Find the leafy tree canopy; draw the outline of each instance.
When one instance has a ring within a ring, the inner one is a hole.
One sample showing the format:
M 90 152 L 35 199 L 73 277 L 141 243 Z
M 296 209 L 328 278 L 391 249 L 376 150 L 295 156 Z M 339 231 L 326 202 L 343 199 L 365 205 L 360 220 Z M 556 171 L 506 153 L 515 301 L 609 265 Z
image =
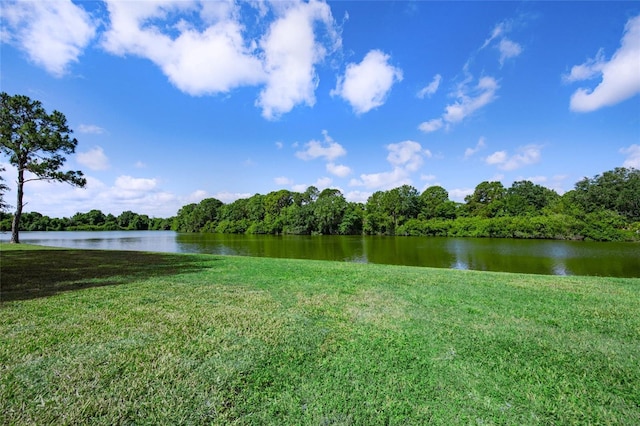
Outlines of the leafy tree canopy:
M 78 141 L 70 136 L 72 131 L 67 124 L 66 117 L 60 112 L 55 110 L 49 115 L 39 101 L 35 101 L 23 95 L 10 96 L 3 91 L 0 95 L 0 152 L 8 157 L 9 161 L 17 170 L 17 198 L 16 209 L 13 220 L 11 242 L 19 243 L 19 227 L 23 206 L 23 187 L 26 182 L 38 180 L 65 182 L 78 187 L 84 187 L 87 183 L 81 171 L 62 171 L 66 159 L 65 155 L 74 154 Z

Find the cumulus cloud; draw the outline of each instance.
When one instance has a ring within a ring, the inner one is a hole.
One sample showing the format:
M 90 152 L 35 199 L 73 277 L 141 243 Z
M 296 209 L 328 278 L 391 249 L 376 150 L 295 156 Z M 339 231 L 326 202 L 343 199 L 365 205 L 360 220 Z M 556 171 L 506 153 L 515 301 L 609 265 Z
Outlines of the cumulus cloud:
M 345 199 L 350 202 L 366 203 L 368 199 L 372 194 L 371 192 L 363 191 L 351 191 L 345 194 Z
M 308 3 L 297 3 L 286 11 L 281 17 L 271 24 L 268 32 L 260 42 L 265 57 L 266 87 L 262 90 L 256 103 L 262 110 L 262 115 L 268 119 L 274 119 L 289 111 L 298 104 L 305 104 L 312 107 L 315 103 L 315 90 L 319 81 L 314 67 L 325 58 L 328 52 L 340 46 L 341 40 L 336 30 L 330 7 L 324 2 L 312 1 Z M 318 41 L 314 32 L 314 25 L 318 22 L 324 24 L 327 31 L 328 43 L 324 44 Z
M 446 106 L 444 112 L 441 117 L 424 122 L 419 125 L 419 129 L 426 133 L 432 132 L 438 130 L 447 124 L 447 126 L 461 122 L 467 117 L 483 107 L 494 101 L 497 97 L 496 93 L 499 88 L 498 82 L 492 77 L 487 76 L 480 78 L 475 86 L 469 87 L 468 83 L 472 78 L 468 78 L 460 85 L 455 93 L 456 101 Z
M 587 80 L 595 77 L 602 73 L 602 71 L 606 62 L 603 49 L 600 49 L 594 58 L 589 59 L 583 64 L 573 66 L 569 74 L 563 76 L 563 80 L 567 83 L 572 83 L 578 81 Z
M 515 170 L 528 165 L 537 163 L 541 157 L 541 147 L 537 145 L 528 145 L 519 149 L 517 153 L 510 155 L 505 151 L 498 151 L 486 157 L 485 162 L 490 165 L 496 165 L 500 170 L 510 171 Z
M 156 179 L 136 178 L 125 175 L 117 177 L 113 183 L 109 184 L 86 174 L 87 184 L 84 188 L 77 188 L 63 183 L 39 181 L 30 182 L 28 190 L 25 194 L 25 201 L 29 207 L 30 211 L 37 211 L 52 217 L 68 217 L 78 212 L 86 212 L 92 209 L 98 209 L 106 213 L 120 214 L 122 211 L 129 210 L 156 217 L 169 217 L 175 214 L 180 207 L 190 201 L 189 197 L 182 197 L 162 189 Z
M 343 178 L 347 176 L 352 173 L 352 172 L 351 168 L 345 165 L 336 164 L 332 162 L 328 162 L 326 166 L 327 171 L 332 174 Z
M 341 34 L 328 5 L 325 1 L 291 2 L 248 2 L 242 6 L 233 1 L 176 0 L 144 1 L 105 0 L 108 16 L 105 20 L 105 30 L 100 37 L 100 45 L 106 52 L 125 57 L 130 55 L 147 59 L 156 65 L 173 85 L 183 92 L 193 96 L 214 95 L 247 86 L 260 87 L 255 103 L 267 120 L 276 119 L 299 105 L 313 106 L 319 78 L 315 68 L 342 46 Z M 33 61 L 55 75 L 63 75 L 69 63 L 77 60 L 96 33 L 97 24 L 84 9 L 68 0 L 54 1 L 13 1 L 3 4 L 3 22 L 7 22 L 7 30 L 2 30 L 2 39 L 16 45 L 27 53 Z
M 224 192 L 218 192 L 213 195 L 213 197 L 225 203 L 231 203 L 239 199 L 245 199 L 250 197 L 253 195 L 250 193 L 235 193 L 223 191 Z
M 292 190 L 296 192 L 305 192 L 309 186 L 313 186 L 320 190 L 328 188 L 333 182 L 331 178 L 327 177 L 321 177 L 311 184 L 304 183 L 292 185 Z
M 454 201 L 458 201 L 460 202 L 464 201 L 465 197 L 474 193 L 474 189 L 472 188 L 455 188 L 448 191 L 450 199 Z
M 361 174 L 359 179 L 351 179 L 349 186 L 364 186 L 365 188 L 372 189 L 386 190 L 395 188 L 407 184 L 411 184 L 411 180 L 408 171 L 402 168 L 394 168 L 392 171 L 368 174 Z
M 580 88 L 573 93 L 570 100 L 570 110 L 578 112 L 591 112 L 606 106 L 611 106 L 630 98 L 640 93 L 640 70 L 638 58 L 640 57 L 640 15 L 628 20 L 626 24 L 620 46 L 608 62 L 602 50 L 597 53 L 595 58 L 589 59 L 584 63 L 573 67 L 568 75 L 563 77 L 566 82 L 582 81 L 600 76 L 601 80 L 595 88 Z
M 486 163 L 490 165 L 503 164 L 507 161 L 508 156 L 506 151 L 497 151 L 490 155 L 485 159 Z
M 431 82 L 417 93 L 417 97 L 421 99 L 425 97 L 429 97 L 436 93 L 439 87 L 442 78 L 440 74 L 436 74 Z
M 443 119 L 439 118 L 437 118 L 422 123 L 419 125 L 419 129 L 425 133 L 428 133 L 436 131 L 443 127 L 444 123 Z
M 412 172 L 418 170 L 423 163 L 423 158 L 425 157 L 430 158 L 432 155 L 430 151 L 422 148 L 422 147 L 419 143 L 412 141 L 406 141 L 398 143 L 386 145 L 389 152 L 387 159 L 391 165 L 405 169 Z
M 634 144 L 626 148 L 620 149 L 620 153 L 627 155 L 627 157 L 623 163 L 623 167 L 630 168 L 640 169 L 640 145 Z
M 224 93 L 241 86 L 263 86 L 254 104 L 262 109 L 262 115 L 268 119 L 275 119 L 300 104 L 314 105 L 318 79 L 315 67 L 340 46 L 341 39 L 327 3 L 316 1 L 293 3 L 273 3 L 249 2 L 257 11 L 257 16 L 246 16 L 234 2 L 179 1 L 147 2 L 124 2 L 116 0 L 106 0 L 111 23 L 103 37 L 102 45 L 108 52 L 118 55 L 134 55 L 148 59 L 155 63 L 179 90 L 195 96 Z M 267 31 L 253 40 L 246 34 L 254 34 L 264 27 Z M 177 17 L 189 15 L 191 23 Z M 267 17 L 276 16 L 271 22 L 264 21 Z M 265 13 L 270 6 L 274 15 Z M 244 22 L 250 22 L 251 28 L 247 28 Z
M 405 141 L 400 143 L 390 144 L 386 147 L 389 152 L 387 160 L 393 167 L 392 171 L 387 171 L 378 173 L 362 174 L 357 178 L 351 179 L 349 186 L 362 186 L 368 189 L 391 189 L 406 184 L 411 184 L 411 174 L 419 169 L 422 166 L 424 157 L 430 158 L 432 154 L 429 150 L 423 148 L 419 143 L 412 141 Z
M 338 143 L 333 140 L 326 131 L 323 131 L 324 138 L 324 142 L 313 140 L 305 144 L 305 149 L 301 151 L 296 152 L 297 157 L 303 160 L 312 160 L 318 158 L 323 158 L 328 161 L 332 161 L 341 156 L 346 155 L 346 150 Z
M 464 154 L 464 158 L 467 159 L 469 158 L 481 150 L 486 146 L 485 138 L 481 137 L 478 141 L 475 147 L 466 149 Z
M 348 64 L 344 75 L 338 78 L 336 89 L 331 91 L 332 96 L 338 95 L 350 104 L 356 114 L 362 114 L 383 105 L 393 85 L 403 79 L 402 70 L 389 64 L 390 56 L 379 50 L 371 50 L 359 64 L 353 63 Z
M 255 45 L 245 42 L 242 33 L 244 27 L 236 19 L 233 8 L 219 9 L 217 14 L 211 13 L 211 8 L 201 7 L 199 3 L 179 1 L 157 2 L 125 2 L 114 0 L 108 0 L 107 5 L 110 15 L 110 25 L 103 37 L 103 46 L 108 52 L 122 56 L 130 54 L 146 58 L 159 66 L 172 83 L 181 90 L 192 95 L 200 95 L 225 92 L 242 85 L 254 85 L 264 81 L 265 77 L 261 62 L 254 54 Z M 163 31 L 164 27 L 155 23 L 168 20 L 173 13 L 198 12 L 205 25 L 201 31 L 182 22 L 173 28 L 179 35 L 172 37 Z
M 83 51 L 96 34 L 96 24 L 85 10 L 70 0 L 61 1 L 15 1 L 3 2 L 2 8 L 3 20 L 10 31 L 3 31 L 3 40 L 15 45 L 27 53 L 29 59 L 56 77 L 60 77 L 67 73 L 69 64 L 77 61 Z
M 76 158 L 77 162 L 84 166 L 88 167 L 91 170 L 106 170 L 110 167 L 108 158 L 104 152 L 103 147 L 97 146 L 86 152 L 81 152 L 76 154 Z
M 152 178 L 136 178 L 126 175 L 122 175 L 117 177 L 115 183 L 115 188 L 119 190 L 126 191 L 149 191 L 154 189 L 157 184 L 157 180 Z

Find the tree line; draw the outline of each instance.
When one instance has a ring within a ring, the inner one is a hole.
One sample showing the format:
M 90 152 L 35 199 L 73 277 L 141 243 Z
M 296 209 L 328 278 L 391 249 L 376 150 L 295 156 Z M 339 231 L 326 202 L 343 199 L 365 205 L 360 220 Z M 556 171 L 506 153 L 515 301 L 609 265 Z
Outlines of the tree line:
M 27 212 L 22 214 L 20 225 L 20 231 L 105 231 L 128 230 L 171 230 L 171 219 L 152 218 L 129 211 L 124 211 L 120 215 L 106 214 L 99 210 L 95 209 L 85 213 L 77 213 L 70 217 L 58 218 L 52 218 L 37 212 Z M 6 232 L 11 231 L 13 215 L 0 212 L 0 231 Z
M 373 193 L 365 203 L 349 202 L 338 189 L 319 190 L 312 185 L 302 193 L 284 189 L 237 200 L 227 204 L 213 197 L 183 206 L 172 218 L 154 218 L 128 211 L 116 216 L 95 210 L 59 219 L 32 212 L 22 214 L 20 229 L 25 231 L 94 230 L 172 230 L 182 232 L 253 234 L 433 236 L 557 239 L 608 241 L 640 241 L 640 169 L 617 168 L 591 178 L 585 178 L 576 183 L 574 189 L 562 195 L 553 190 L 526 180 L 514 182 L 509 188 L 497 181 L 486 181 L 477 185 L 472 193 L 461 203 L 450 200 L 448 192 L 442 186 L 431 186 L 421 193 L 410 185 Z M 0 212 L 0 231 L 11 230 L 12 215 Z
M 286 234 L 444 236 L 594 240 L 603 241 L 640 240 L 640 171 L 635 169 L 618 168 L 590 178 L 585 178 L 576 183 L 574 189 L 562 195 L 553 190 L 526 180 L 514 182 L 508 189 L 497 181 L 479 183 L 463 204 L 450 200 L 448 192 L 440 186 L 431 186 L 421 193 L 414 187 L 407 185 L 372 194 L 365 203 L 348 202 L 338 189 L 319 190 L 312 186 L 302 193 L 285 190 L 274 191 L 264 195 L 259 194 L 227 204 L 213 198 L 183 206 L 171 221 L 171 229 L 181 232 L 199 232 L 249 234 Z

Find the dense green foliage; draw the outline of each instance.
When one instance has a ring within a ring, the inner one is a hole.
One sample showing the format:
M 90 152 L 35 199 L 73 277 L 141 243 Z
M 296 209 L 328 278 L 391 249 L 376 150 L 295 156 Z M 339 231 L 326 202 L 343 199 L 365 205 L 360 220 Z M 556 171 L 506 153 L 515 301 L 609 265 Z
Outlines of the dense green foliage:
M 3 91 L 0 95 L 0 154 L 5 155 L 17 171 L 16 208 L 13 218 L 11 241 L 15 243 L 19 243 L 20 222 L 23 208 L 24 184 L 28 182 L 37 180 L 65 182 L 78 187 L 84 187 L 87 183 L 81 171 L 62 171 L 66 159 L 65 155 L 73 154 L 78 143 L 76 139 L 71 137 L 72 130 L 68 127 L 66 118 L 61 112 L 54 110 L 50 115 L 45 111 L 40 101 L 34 101 L 23 95 L 10 96 Z
M 36 212 L 23 213 L 20 225 L 20 231 L 101 231 L 124 230 L 166 230 L 170 229 L 171 220 L 167 219 L 155 218 L 150 218 L 146 215 L 142 215 L 129 211 L 122 212 L 118 217 L 111 214 L 105 214 L 99 210 L 94 209 L 86 213 L 77 213 L 69 218 L 51 218 Z M 0 212 L 0 231 L 6 231 L 11 229 L 12 214 L 5 214 Z
M 11 226 L 11 242 L 19 243 L 20 220 L 22 216 L 24 189 L 24 183 L 39 180 L 65 182 L 78 187 L 84 187 L 87 182 L 80 170 L 62 170 L 66 159 L 65 155 L 73 154 L 78 144 L 77 140 L 71 136 L 72 131 L 67 124 L 67 118 L 59 111 L 53 111 L 50 115 L 45 111 L 40 101 L 34 101 L 23 95 L 11 96 L 3 91 L 0 95 L 0 153 L 6 156 L 17 171 L 16 188 L 16 208 Z M 0 208 L 4 204 L 0 198 Z
M 181 232 L 199 232 L 236 234 L 359 235 L 439 236 L 594 240 L 599 241 L 634 241 L 640 239 L 640 170 L 617 168 L 590 179 L 585 178 L 576 184 L 574 189 L 561 196 L 552 190 L 529 181 L 516 181 L 507 189 L 499 182 L 481 182 L 462 204 L 449 200 L 448 192 L 440 186 L 429 187 L 421 193 L 414 187 L 406 185 L 386 191 L 377 191 L 364 203 L 348 202 L 338 189 L 319 190 L 311 185 L 304 193 L 280 190 L 263 195 L 259 194 L 227 204 L 213 198 L 183 206 L 174 218 L 160 219 L 125 211 L 118 217 L 95 210 L 85 213 L 78 213 L 71 218 L 53 219 L 38 213 L 23 214 L 21 230 L 162 230 L 171 229 Z M 0 213 L 0 230 L 10 230 L 11 215 Z
M 0 424 L 55 424 L 362 425 L 640 425 L 640 374 L 638 346 L 640 339 L 640 279 L 543 276 L 345 263 L 262 258 L 49 249 L 0 244 L 4 301 L 0 318 Z
M 573 190 L 561 196 L 552 190 L 529 181 L 517 181 L 507 189 L 499 182 L 481 182 L 462 204 L 451 201 L 446 190 L 439 186 L 428 187 L 421 195 L 415 187 L 406 185 L 386 191 L 378 191 L 371 195 L 365 204 L 348 202 L 338 189 L 326 189 L 320 192 L 313 186 L 303 193 L 282 190 L 238 200 L 226 205 L 212 198 L 184 206 L 173 220 L 172 229 L 183 232 L 296 234 L 343 234 L 450 236 L 608 240 L 636 240 L 640 238 L 640 170 L 619 168 L 595 177 L 578 182 Z

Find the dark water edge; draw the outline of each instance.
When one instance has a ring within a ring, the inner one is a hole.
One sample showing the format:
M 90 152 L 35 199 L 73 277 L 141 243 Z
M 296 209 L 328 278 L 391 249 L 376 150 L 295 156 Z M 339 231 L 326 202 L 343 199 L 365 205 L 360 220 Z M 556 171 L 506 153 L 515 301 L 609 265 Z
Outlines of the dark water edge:
M 283 236 L 261 235 L 185 234 L 168 231 L 113 231 L 85 232 L 64 231 L 60 232 L 21 232 L 21 241 L 27 243 L 63 247 L 89 249 L 134 250 L 181 253 L 199 253 L 228 255 L 325 260 L 460 269 L 557 275 L 582 275 L 624 277 L 640 277 L 640 243 L 595 242 L 573 241 L 464 238 L 430 237 L 334 236 Z M 8 241 L 10 236 L 2 233 L 0 241 Z

